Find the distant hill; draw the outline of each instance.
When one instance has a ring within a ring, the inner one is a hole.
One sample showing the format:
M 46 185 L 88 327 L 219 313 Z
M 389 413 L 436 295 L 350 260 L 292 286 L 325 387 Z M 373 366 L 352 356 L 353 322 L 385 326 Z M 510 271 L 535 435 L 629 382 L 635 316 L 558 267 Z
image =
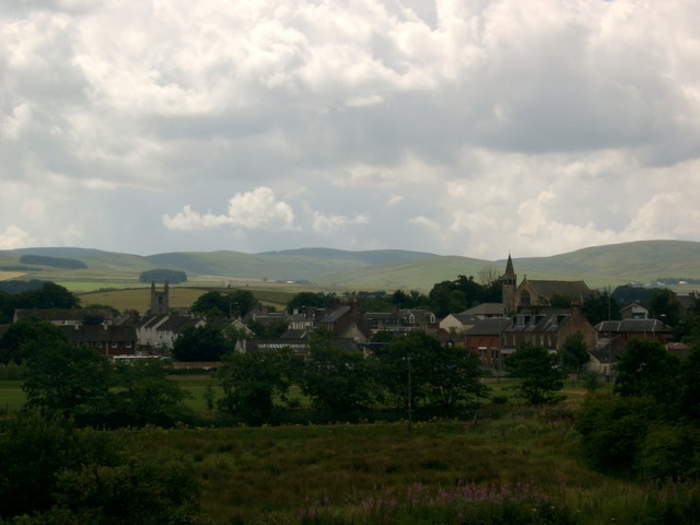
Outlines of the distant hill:
M 302 248 L 300 249 L 294 249 L 278 251 L 263 252 L 258 255 L 287 256 L 300 256 L 324 259 L 341 260 L 349 260 L 358 261 L 370 265 L 377 265 L 390 264 L 428 258 L 437 256 L 436 254 L 421 252 L 401 250 L 382 250 L 360 251 L 351 251 L 327 248 Z
M 428 253 L 397 250 L 351 251 L 322 248 L 309 248 L 252 254 L 230 251 L 200 252 L 177 252 L 143 256 L 79 248 L 31 248 L 11 251 L 0 251 L 0 266 L 17 266 L 22 255 L 29 254 L 57 257 L 68 257 L 82 261 L 89 269 L 64 271 L 44 266 L 31 276 L 42 279 L 107 281 L 117 279 L 138 281 L 138 275 L 143 271 L 160 268 L 183 271 L 192 276 L 207 275 L 244 279 L 303 280 L 320 285 L 356 289 L 380 289 L 413 288 L 427 290 L 436 282 L 456 278 L 458 274 L 473 275 L 476 279 L 483 270 L 492 269 L 499 274 L 505 269 L 505 262 L 454 256 L 441 256 Z M 515 268 L 520 280 L 524 277 L 546 279 L 584 279 L 592 287 L 621 284 L 632 281 L 651 281 L 661 277 L 700 278 L 700 243 L 680 241 L 642 241 L 587 248 L 564 254 L 547 257 L 514 258 Z

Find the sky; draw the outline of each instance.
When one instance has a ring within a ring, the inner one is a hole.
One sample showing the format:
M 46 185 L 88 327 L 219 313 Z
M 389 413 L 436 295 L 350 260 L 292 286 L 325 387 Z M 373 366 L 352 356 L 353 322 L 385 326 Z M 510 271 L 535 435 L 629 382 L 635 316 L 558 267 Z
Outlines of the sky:
M 700 4 L 695 0 L 250 0 L 14 0 L 0 2 L 0 250 L 32 246 L 79 246 L 142 254 L 175 251 L 235 250 L 249 252 L 315 246 L 357 250 L 395 248 L 486 258 L 558 254 L 587 246 L 647 239 L 700 239 Z

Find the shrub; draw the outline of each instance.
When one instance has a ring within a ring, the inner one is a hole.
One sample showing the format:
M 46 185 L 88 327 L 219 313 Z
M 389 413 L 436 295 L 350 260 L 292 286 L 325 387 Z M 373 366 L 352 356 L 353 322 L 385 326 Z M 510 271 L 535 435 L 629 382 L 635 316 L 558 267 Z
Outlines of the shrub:
M 639 457 L 638 468 L 642 477 L 652 479 L 697 479 L 700 475 L 700 430 L 690 426 L 656 426 L 651 428 L 641 445 Z
M 635 466 L 640 446 L 646 435 L 650 425 L 661 417 L 662 409 L 650 398 L 624 397 L 608 394 L 597 394 L 587 397 L 576 419 L 576 429 L 582 436 L 582 446 L 586 458 L 591 465 L 598 469 L 613 472 L 631 472 Z

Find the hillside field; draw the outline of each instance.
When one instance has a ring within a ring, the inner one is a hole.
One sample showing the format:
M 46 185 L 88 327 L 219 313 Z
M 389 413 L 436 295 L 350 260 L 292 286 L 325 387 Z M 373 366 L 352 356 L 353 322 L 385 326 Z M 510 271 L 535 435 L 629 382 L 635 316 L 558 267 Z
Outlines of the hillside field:
M 142 314 L 146 312 L 150 306 L 150 287 L 142 287 L 117 290 L 111 290 L 82 293 L 78 294 L 81 304 L 85 306 L 93 304 L 108 305 L 122 312 L 126 310 L 135 310 Z M 234 288 L 196 288 L 173 286 L 170 290 L 170 307 L 190 307 L 200 296 L 209 291 L 216 290 L 226 293 Z M 244 287 L 240 289 L 250 290 L 264 306 L 271 306 L 280 311 L 291 298 L 295 292 L 285 290 L 265 289 L 252 289 Z
M 18 279 L 24 276 L 25 274 L 21 272 L 5 271 L 0 271 L 0 281 L 15 279 Z

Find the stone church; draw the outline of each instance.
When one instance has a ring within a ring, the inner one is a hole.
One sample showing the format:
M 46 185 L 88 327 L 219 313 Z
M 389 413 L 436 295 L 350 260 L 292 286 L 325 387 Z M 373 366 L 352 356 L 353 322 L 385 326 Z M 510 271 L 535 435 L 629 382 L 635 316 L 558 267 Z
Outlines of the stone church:
M 518 286 L 513 261 L 509 254 L 505 273 L 502 278 L 503 302 L 505 315 L 514 314 L 523 309 L 536 309 L 550 307 L 552 298 L 556 296 L 568 298 L 574 303 L 582 304 L 583 300 L 591 291 L 584 281 L 533 280 L 529 280 L 526 276 Z

